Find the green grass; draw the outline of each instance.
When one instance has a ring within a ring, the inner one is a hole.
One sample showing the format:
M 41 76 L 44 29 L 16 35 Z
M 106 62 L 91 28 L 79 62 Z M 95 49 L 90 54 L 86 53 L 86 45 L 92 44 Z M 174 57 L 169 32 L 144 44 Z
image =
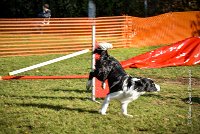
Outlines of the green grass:
M 155 79 L 155 81 L 161 85 L 161 92 L 157 93 L 148 93 L 131 103 L 128 110 L 130 114 L 134 115 L 134 118 L 126 118 L 121 114 L 120 103 L 116 101 L 111 101 L 107 116 L 98 115 L 99 104 L 95 103 L 90 100 L 91 96 L 91 92 L 86 92 L 85 87 L 86 79 L 72 80 L 22 80 L 0 81 L 0 133 L 5 134 L 19 134 L 24 133 L 45 134 L 50 133 L 54 134 L 75 133 L 79 133 L 83 134 L 94 133 L 100 134 L 109 133 L 113 134 L 116 133 L 167 133 L 190 133 L 192 134 L 199 133 L 200 127 L 199 121 L 200 119 L 200 66 L 180 67 L 172 67 L 157 69 L 131 69 L 125 70 L 131 75 L 136 76 L 149 77 Z M 87 74 L 90 70 L 90 54 L 85 54 L 80 56 L 54 64 L 20 74 L 18 75 L 57 75 L 80 74 Z M 0 58 L 0 76 L 6 75 L 11 71 L 25 67 L 51 59 L 58 57 L 63 55 L 47 55 L 43 56 L 15 57 Z M 156 48 L 157 47 L 146 47 L 142 48 L 130 48 L 114 49 L 109 53 L 120 60 L 124 60 L 134 56 Z M 188 69 L 192 70 L 192 105 L 187 103 L 188 97 Z M 188 114 L 190 105 L 192 109 L 192 117 L 189 121 Z M 187 123 L 191 120 L 191 124 Z

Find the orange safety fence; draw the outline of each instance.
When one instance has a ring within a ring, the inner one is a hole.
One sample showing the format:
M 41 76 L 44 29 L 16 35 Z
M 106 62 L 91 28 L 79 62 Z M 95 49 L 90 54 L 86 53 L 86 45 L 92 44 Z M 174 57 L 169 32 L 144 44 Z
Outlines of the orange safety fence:
M 193 11 L 191 12 L 178 12 L 163 14 L 158 16 L 146 18 L 140 18 L 128 16 L 100 17 L 96 18 L 95 20 L 91 20 L 88 18 L 51 18 L 50 20 L 46 20 L 39 18 L 18 18 L 20 19 L 12 18 L 7 19 L 5 18 L 0 18 L 0 57 L 12 56 L 16 56 L 33 55 L 66 53 L 81 50 L 87 48 L 91 48 L 92 30 L 92 24 L 96 24 L 96 40 L 99 42 L 104 41 L 112 43 L 115 48 L 122 47 L 136 47 L 154 45 L 167 44 L 179 41 L 188 37 L 195 36 L 199 36 L 200 22 L 200 11 Z
M 126 40 L 124 28 L 125 22 L 125 16 L 120 16 L 118 17 L 106 17 L 96 18 L 95 21 L 91 20 L 88 18 L 51 18 L 48 22 L 43 19 L 33 18 L 8 19 L 0 19 L 0 56 L 11 56 L 36 55 L 43 54 L 62 53 L 66 53 L 80 50 L 88 48 L 92 48 L 91 42 L 92 36 L 92 24 L 96 24 L 96 40 L 100 42 L 101 41 L 105 41 L 113 43 L 115 47 L 125 47 L 131 43 Z M 132 21 L 130 16 L 130 22 Z
M 200 11 L 192 11 L 190 12 L 173 12 L 164 14 L 157 16 L 146 18 L 139 18 L 133 17 L 132 20 L 132 35 L 130 35 L 130 37 L 132 41 L 131 46 L 147 46 L 163 44 L 169 44 L 177 42 L 189 37 L 198 36 L 200 36 Z

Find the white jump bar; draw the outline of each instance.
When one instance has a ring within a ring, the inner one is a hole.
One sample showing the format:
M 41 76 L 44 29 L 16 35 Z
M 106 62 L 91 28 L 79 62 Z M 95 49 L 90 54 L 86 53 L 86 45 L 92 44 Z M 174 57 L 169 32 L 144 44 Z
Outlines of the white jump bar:
M 85 50 L 80 51 L 67 55 L 57 58 L 44 62 L 34 65 L 24 68 L 10 72 L 9 71 L 9 75 L 13 75 L 21 73 L 27 71 L 37 68 L 47 65 L 60 61 L 70 58 L 83 54 L 89 52 L 89 49 L 85 49 Z

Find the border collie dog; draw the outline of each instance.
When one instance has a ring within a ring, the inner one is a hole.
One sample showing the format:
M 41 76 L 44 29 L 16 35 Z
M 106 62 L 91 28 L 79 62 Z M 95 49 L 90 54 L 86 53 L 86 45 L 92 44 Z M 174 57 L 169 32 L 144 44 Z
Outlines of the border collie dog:
M 92 78 L 95 77 L 99 80 L 102 81 L 102 88 L 106 89 L 105 88 L 105 81 L 108 80 L 108 84 L 110 91 L 109 93 L 104 100 L 100 112 L 102 115 L 106 115 L 106 112 L 109 105 L 110 100 L 115 99 L 120 101 L 122 106 L 122 111 L 123 115 L 130 117 L 133 117 L 127 113 L 127 108 L 129 103 L 138 98 L 138 97 L 146 92 L 153 92 L 160 91 L 160 86 L 154 83 L 154 81 L 149 78 L 136 78 L 132 77 L 125 72 L 121 65 L 115 58 L 107 54 L 107 49 L 112 48 L 112 44 L 104 42 L 105 43 L 100 43 L 93 53 L 98 55 L 100 56 L 98 60 L 96 61 L 95 70 L 91 72 L 90 71 L 89 79 L 87 83 L 86 88 L 89 89 L 92 85 Z

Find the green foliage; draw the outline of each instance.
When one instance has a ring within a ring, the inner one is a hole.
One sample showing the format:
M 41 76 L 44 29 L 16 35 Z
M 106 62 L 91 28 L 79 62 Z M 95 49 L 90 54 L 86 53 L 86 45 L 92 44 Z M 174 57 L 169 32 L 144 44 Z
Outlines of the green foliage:
M 98 113 L 98 111 L 101 105 L 91 101 L 91 92 L 86 92 L 85 87 L 86 79 L 66 80 L 22 80 L 0 81 L 0 134 L 27 134 L 31 133 L 36 134 L 67 134 L 65 133 L 75 134 L 79 133 L 84 134 L 103 134 L 108 133 L 115 134 L 119 133 L 123 134 L 152 133 L 188 133 L 195 134 L 199 133 L 200 125 L 199 126 L 200 100 L 199 102 L 200 95 L 199 84 L 200 76 L 200 66 L 171 67 L 158 69 L 128 69 L 127 72 L 134 76 L 140 76 L 153 78 L 157 83 L 161 85 L 161 91 L 158 93 L 147 93 L 135 101 L 130 103 L 128 111 L 135 117 L 133 118 L 126 118 L 121 114 L 120 103 L 116 101 L 111 101 L 107 116 L 103 116 Z M 66 60 L 24 73 L 19 75 L 55 75 L 78 74 L 87 74 L 90 70 L 90 60 L 91 56 L 89 53 Z M 13 57 L 4 58 L 0 58 L 0 76 L 5 75 L 10 71 L 28 66 L 61 56 L 63 55 L 47 55 L 43 56 Z M 124 60 L 134 56 L 151 50 L 158 47 L 144 47 L 142 48 L 123 48 L 111 50 L 108 52 L 119 60 Z M 188 70 L 192 69 L 192 105 L 185 102 L 189 100 L 188 95 Z M 192 108 L 192 118 L 188 118 L 189 106 Z M 191 120 L 191 124 L 187 123 Z M 102 102 L 101 98 L 99 101 Z
M 0 3 L 0 17 L 17 17 L 15 18 L 24 17 L 30 18 L 35 17 L 37 17 L 37 14 L 42 11 L 42 6 L 44 3 L 48 3 L 52 12 L 52 17 L 58 18 L 59 17 L 87 17 L 88 0 L 1 0 Z M 95 16 L 117 16 L 126 15 L 143 17 L 145 16 L 144 7 L 144 0 L 94 0 L 96 4 L 97 9 L 96 13 L 98 14 Z M 200 1 L 196 0 L 189 0 L 191 1 L 185 0 L 147 0 L 147 16 L 152 16 L 168 12 L 178 11 L 182 11 L 199 10 L 199 7 Z

